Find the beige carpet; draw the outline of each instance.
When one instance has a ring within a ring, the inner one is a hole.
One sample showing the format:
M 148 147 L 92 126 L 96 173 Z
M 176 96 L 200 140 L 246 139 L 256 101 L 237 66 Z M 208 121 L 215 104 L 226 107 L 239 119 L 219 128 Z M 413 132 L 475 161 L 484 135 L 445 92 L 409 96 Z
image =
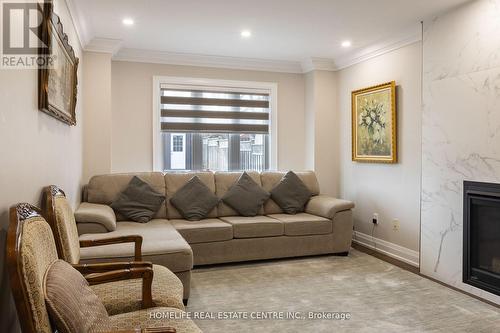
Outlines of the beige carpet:
M 352 250 L 349 257 L 325 256 L 252 263 L 226 265 L 195 269 L 192 279 L 192 289 L 188 309 L 194 316 L 199 311 L 198 316 L 262 316 L 269 311 L 276 311 L 274 315 L 284 315 L 288 312 L 299 313 L 299 319 L 261 320 L 242 319 L 238 320 L 225 320 L 196 319 L 198 326 L 206 332 L 400 332 L 500 332 L 500 309 L 455 291 L 356 250 Z M 352 317 L 348 320 L 316 320 L 300 319 L 310 312 L 348 312 Z M 243 311 L 238 315 L 231 311 Z

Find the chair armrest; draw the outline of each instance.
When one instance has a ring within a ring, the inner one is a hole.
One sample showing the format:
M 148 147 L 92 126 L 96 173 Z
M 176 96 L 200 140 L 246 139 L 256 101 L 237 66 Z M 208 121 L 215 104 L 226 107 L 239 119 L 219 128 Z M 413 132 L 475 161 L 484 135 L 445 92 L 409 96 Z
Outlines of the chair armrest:
M 123 236 L 107 238 L 91 240 L 80 240 L 80 247 L 89 247 L 106 245 L 126 243 L 135 242 L 135 261 L 142 261 L 142 236 L 138 235 L 129 235 L 127 236 Z
M 148 267 L 152 268 L 152 262 L 142 262 L 144 261 L 139 262 L 133 261 L 135 262 L 117 262 L 101 263 L 81 264 L 77 264 L 71 265 L 76 269 L 83 275 L 95 273 L 108 272 L 106 271 L 117 270 L 134 268 L 143 267 Z
M 142 278 L 142 308 L 149 308 L 153 307 L 152 296 L 151 288 L 152 288 L 153 273 L 153 269 L 149 267 L 138 267 L 136 268 L 124 269 L 86 275 L 85 278 L 88 281 L 89 285 L 93 285 L 105 283 L 125 280 L 136 279 Z
M 305 208 L 305 212 L 310 214 L 320 216 L 325 218 L 332 219 L 337 212 L 348 210 L 354 208 L 354 203 L 350 201 L 335 198 L 325 195 L 319 195 L 311 198 Z

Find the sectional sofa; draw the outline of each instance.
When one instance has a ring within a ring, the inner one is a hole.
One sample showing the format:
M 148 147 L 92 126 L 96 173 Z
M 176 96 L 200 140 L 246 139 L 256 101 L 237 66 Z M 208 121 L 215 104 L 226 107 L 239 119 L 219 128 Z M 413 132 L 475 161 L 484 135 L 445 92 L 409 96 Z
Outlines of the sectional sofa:
M 169 198 L 195 175 L 220 199 L 238 179 L 242 172 L 173 172 L 163 173 L 157 172 L 101 175 L 92 177 L 83 192 L 83 201 L 75 213 L 80 240 L 89 240 L 126 235 L 141 235 L 143 239 L 142 251 L 144 260 L 166 266 L 180 278 L 184 285 L 184 299 L 189 297 L 191 271 L 194 265 L 202 265 L 244 261 L 326 254 L 336 254 L 347 255 L 350 248 L 353 228 L 352 213 L 353 203 L 321 194 L 315 172 L 295 172 L 314 195 L 307 204 L 304 212 L 293 215 L 285 214 L 271 198 L 264 204 L 259 215 L 254 217 L 238 216 L 237 212 L 222 202 L 212 210 L 206 219 L 199 221 L 186 221 L 170 202 Z M 115 214 L 109 206 L 129 183 L 133 176 L 137 176 L 147 183 L 158 192 L 166 195 L 165 203 L 150 222 L 144 223 L 130 222 Z M 82 262 L 109 261 L 119 258 L 133 261 L 134 249 L 132 244 L 114 245 L 81 249 Z M 269 192 L 283 178 L 284 172 L 248 172 L 252 179 Z

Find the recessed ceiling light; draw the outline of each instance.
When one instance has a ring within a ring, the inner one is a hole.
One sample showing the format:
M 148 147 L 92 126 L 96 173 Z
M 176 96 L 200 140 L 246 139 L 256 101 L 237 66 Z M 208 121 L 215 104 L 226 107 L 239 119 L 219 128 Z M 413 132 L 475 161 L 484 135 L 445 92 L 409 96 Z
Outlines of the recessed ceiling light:
M 250 30 L 245 30 L 241 31 L 241 36 L 245 38 L 247 38 L 251 37 L 252 34 Z
M 134 20 L 130 18 L 124 18 L 122 21 L 123 24 L 129 26 L 133 25 L 134 24 Z
M 347 40 L 345 42 L 344 40 L 341 44 L 342 47 L 346 48 L 351 46 L 352 45 L 351 41 Z

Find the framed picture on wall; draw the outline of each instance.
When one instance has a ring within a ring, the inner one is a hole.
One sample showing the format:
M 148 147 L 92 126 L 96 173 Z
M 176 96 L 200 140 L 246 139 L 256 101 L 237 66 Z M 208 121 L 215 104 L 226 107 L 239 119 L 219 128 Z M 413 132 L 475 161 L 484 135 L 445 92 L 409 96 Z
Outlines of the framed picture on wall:
M 394 81 L 354 91 L 352 93 L 352 160 L 358 162 L 387 163 L 397 163 L 397 128 L 396 105 L 396 86 Z
M 41 55 L 47 59 L 48 66 L 41 67 L 39 70 L 39 109 L 70 125 L 76 125 L 76 116 L 75 112 L 77 97 L 77 72 L 79 60 L 75 55 L 73 48 L 69 44 L 67 34 L 64 33 L 62 24 L 58 15 L 53 12 L 51 0 L 43 2 L 43 21 L 40 27 L 42 43 L 48 47 L 41 48 Z

